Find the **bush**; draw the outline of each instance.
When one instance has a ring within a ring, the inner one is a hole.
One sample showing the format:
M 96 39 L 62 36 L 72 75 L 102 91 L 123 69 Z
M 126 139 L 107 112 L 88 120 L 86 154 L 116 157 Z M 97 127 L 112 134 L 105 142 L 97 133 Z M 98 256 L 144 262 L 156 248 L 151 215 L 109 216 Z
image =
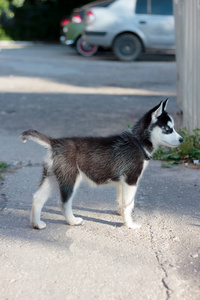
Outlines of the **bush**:
M 3 26 L 0 25 L 0 40 L 12 40 L 10 36 L 6 34 L 5 30 L 4 30 Z
M 68 17 L 74 7 L 78 7 L 92 1 L 86 0 L 78 1 L 80 0 L 41 0 L 41 2 L 34 0 L 13 0 L 0 0 L 0 20 L 1 28 L 0 39 L 7 39 L 9 38 L 15 40 L 32 40 L 34 41 L 39 40 L 46 41 L 59 40 L 60 30 L 60 20 L 64 17 Z M 8 5 L 11 1 L 12 5 Z
M 4 30 L 7 36 L 10 36 L 14 40 L 51 40 L 58 39 L 59 35 L 59 15 L 56 10 L 46 5 L 35 7 L 25 6 L 14 9 L 14 15 L 15 15 L 13 24 L 8 24 L 4 25 Z

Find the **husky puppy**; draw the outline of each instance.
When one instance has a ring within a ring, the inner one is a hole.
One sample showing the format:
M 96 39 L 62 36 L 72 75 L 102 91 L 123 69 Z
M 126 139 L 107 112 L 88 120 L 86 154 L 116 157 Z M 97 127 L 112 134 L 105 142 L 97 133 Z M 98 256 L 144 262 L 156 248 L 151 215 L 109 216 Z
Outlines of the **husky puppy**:
M 156 106 L 149 111 L 129 130 L 117 135 L 105 137 L 77 137 L 53 139 L 42 134 L 34 130 L 30 130 L 23 132 L 20 138 L 24 143 L 28 140 L 32 140 L 44 146 L 47 150 L 47 155 L 44 166 L 42 179 L 38 190 L 34 195 L 31 216 L 31 223 L 34 228 L 43 229 L 46 225 L 40 218 L 42 208 L 53 190 L 58 187 L 61 195 L 60 204 L 61 210 L 69 225 L 77 225 L 81 224 L 83 220 L 74 216 L 72 210 L 72 201 L 76 190 L 82 180 L 98 185 L 113 183 L 117 183 L 117 204 L 118 214 L 122 215 L 125 225 L 129 228 L 138 228 L 139 226 L 132 221 L 131 215 L 134 205 L 134 198 L 136 193 L 139 180 L 150 159 L 153 152 L 159 145 L 171 147 L 175 147 L 179 146 L 183 139 L 174 129 L 174 122 L 172 117 L 165 111 L 168 99 Z

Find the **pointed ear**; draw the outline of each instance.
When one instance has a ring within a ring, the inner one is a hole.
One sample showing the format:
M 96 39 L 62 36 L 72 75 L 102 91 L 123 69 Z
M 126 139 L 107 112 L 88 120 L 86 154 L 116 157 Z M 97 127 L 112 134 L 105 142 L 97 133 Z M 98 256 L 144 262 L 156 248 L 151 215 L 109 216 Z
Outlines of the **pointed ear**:
M 163 112 L 165 110 L 166 112 L 166 108 L 169 100 L 168 97 L 163 103 Z
M 154 112 L 153 110 L 152 117 L 152 123 L 155 123 L 159 116 L 162 114 L 163 110 L 163 102 L 161 101 L 159 105 L 156 107 L 155 106 L 156 110 Z

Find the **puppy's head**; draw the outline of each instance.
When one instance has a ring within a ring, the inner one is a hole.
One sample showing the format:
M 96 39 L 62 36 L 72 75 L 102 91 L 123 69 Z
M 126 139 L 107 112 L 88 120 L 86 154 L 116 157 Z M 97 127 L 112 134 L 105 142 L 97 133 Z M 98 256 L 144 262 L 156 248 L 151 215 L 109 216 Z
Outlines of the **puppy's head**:
M 149 112 L 151 118 L 150 125 L 149 130 L 150 128 L 150 139 L 152 143 L 154 148 L 157 148 L 157 146 L 162 145 L 167 146 L 173 148 L 179 146 L 183 140 L 183 138 L 175 131 L 174 126 L 174 121 L 172 117 L 166 112 L 166 108 L 168 101 L 168 99 L 164 100 L 166 101 L 160 103 L 159 105 L 155 107 Z

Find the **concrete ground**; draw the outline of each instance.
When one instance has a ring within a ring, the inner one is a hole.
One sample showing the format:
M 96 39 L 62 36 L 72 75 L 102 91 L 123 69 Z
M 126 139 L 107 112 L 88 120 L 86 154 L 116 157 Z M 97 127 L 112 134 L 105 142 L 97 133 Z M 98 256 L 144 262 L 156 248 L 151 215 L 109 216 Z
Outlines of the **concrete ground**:
M 29 224 L 32 196 L 39 184 L 45 150 L 37 144 L 30 142 L 24 145 L 19 140 L 19 136 L 22 131 L 32 128 L 55 137 L 74 135 L 106 135 L 123 131 L 128 124 L 132 124 L 149 109 L 166 98 L 170 98 L 168 109 L 175 119 L 177 127 L 181 125 L 178 106 L 176 102 L 176 64 L 172 55 L 143 55 L 138 62 L 125 63 L 116 61 L 110 53 L 101 53 L 91 58 L 78 57 L 73 50 L 59 45 L 23 44 L 0 44 L 0 161 L 6 161 L 9 167 L 3 175 L 0 191 L 0 300 L 26 299 L 49 300 L 59 299 L 64 300 L 92 299 L 155 300 L 169 299 L 180 300 L 200 300 L 200 201 L 200 170 L 178 166 L 168 169 L 162 169 L 160 161 L 151 161 L 142 179 L 138 190 L 133 218 L 143 226 L 138 230 L 130 230 L 123 226 L 121 217 L 116 214 L 116 190 L 112 187 L 101 187 L 96 190 L 82 183 L 74 199 L 74 214 L 84 218 L 84 225 L 75 227 L 67 225 L 57 205 L 59 194 L 55 193 L 43 209 L 42 218 L 47 224 L 47 228 L 41 231 L 32 229 Z

